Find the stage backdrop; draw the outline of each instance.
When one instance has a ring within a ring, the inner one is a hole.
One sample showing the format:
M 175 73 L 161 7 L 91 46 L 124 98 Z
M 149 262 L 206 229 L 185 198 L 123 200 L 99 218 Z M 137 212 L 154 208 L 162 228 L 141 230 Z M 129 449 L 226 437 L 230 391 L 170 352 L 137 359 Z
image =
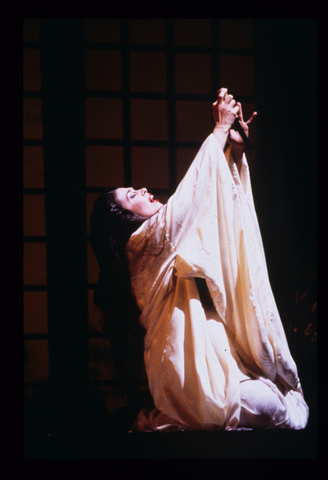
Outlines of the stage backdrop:
M 110 411 L 126 402 L 118 396 L 112 369 L 108 344 L 103 342 L 101 315 L 93 306 L 93 290 L 98 278 L 97 264 L 89 243 L 89 221 L 94 201 L 101 192 L 120 186 L 145 187 L 164 203 L 173 192 L 203 141 L 213 128 L 211 104 L 216 98 L 215 92 L 222 85 L 242 102 L 246 119 L 256 109 L 260 114 L 251 129 L 252 154 L 248 156 L 253 182 L 254 194 L 260 217 L 274 290 L 286 284 L 286 277 L 295 270 L 295 264 L 313 273 L 314 253 L 302 254 L 314 247 L 313 236 L 307 232 L 306 243 L 297 243 L 303 218 L 295 218 L 290 190 L 291 177 L 299 165 L 294 159 L 286 167 L 284 150 L 290 140 L 286 136 L 286 105 L 281 105 L 281 116 L 273 99 L 279 102 L 279 94 L 288 87 L 278 81 L 282 74 L 288 79 L 285 69 L 288 59 L 277 56 L 270 60 L 270 53 L 276 52 L 288 27 L 280 21 L 269 26 L 276 36 L 266 39 L 266 24 L 248 19 L 186 20 L 182 19 L 120 20 L 105 19 L 101 20 L 25 20 L 24 25 L 24 315 L 26 395 L 30 396 L 50 385 L 56 390 L 91 390 L 104 398 Z M 313 171 L 308 171 L 308 201 L 313 208 L 313 180 L 315 161 L 312 150 Z M 293 203 L 301 197 L 305 176 L 296 171 L 300 191 L 294 186 Z M 313 229 L 313 210 L 306 210 L 307 231 Z M 306 25 L 299 21 L 296 28 L 300 39 Z M 294 46 L 286 45 L 288 52 L 298 52 L 297 37 Z M 293 142 L 300 132 L 294 131 Z M 145 380 L 139 388 L 147 388 Z M 312 151 L 306 145 L 307 155 Z M 277 126 L 279 120 L 285 124 Z

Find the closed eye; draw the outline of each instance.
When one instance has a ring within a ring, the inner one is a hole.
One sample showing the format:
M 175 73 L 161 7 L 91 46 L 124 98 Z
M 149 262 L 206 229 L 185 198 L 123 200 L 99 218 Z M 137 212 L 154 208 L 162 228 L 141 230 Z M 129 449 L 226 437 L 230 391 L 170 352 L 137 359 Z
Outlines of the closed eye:
M 133 199 L 136 195 L 135 191 L 131 190 L 133 189 L 128 189 L 127 193 L 126 194 L 127 199 L 129 200 Z

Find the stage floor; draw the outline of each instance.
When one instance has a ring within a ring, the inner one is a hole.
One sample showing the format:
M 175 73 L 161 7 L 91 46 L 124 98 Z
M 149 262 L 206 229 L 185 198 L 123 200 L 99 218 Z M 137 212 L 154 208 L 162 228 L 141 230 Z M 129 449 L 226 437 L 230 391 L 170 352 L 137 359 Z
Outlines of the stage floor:
M 301 431 L 281 430 L 221 431 L 163 432 L 135 433 L 107 431 L 98 436 L 91 432 L 76 432 L 68 431 L 43 435 L 25 436 L 25 458 L 36 459 L 316 459 L 318 455 L 317 431 L 310 426 Z

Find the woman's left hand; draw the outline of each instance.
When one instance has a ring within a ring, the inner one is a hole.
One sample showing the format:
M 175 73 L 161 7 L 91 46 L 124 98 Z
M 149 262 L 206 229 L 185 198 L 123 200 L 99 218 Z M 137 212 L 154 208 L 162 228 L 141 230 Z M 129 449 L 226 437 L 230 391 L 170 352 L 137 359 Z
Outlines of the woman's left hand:
M 230 128 L 227 140 L 227 141 L 231 147 L 232 148 L 239 148 L 243 149 L 244 147 L 244 143 L 241 136 L 236 130 Z M 257 114 L 257 112 L 253 112 L 251 116 L 248 121 L 245 122 L 243 118 L 242 106 L 240 102 L 237 102 L 237 106 L 239 106 L 239 111 L 237 119 L 238 119 L 247 137 L 248 137 L 249 133 L 249 126 Z

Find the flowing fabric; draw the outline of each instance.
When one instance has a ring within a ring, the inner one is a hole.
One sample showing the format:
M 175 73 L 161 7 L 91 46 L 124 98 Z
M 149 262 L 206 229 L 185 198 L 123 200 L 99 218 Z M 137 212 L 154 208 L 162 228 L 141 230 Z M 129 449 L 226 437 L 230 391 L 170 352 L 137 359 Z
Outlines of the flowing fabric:
M 132 287 L 141 312 L 140 321 L 146 330 L 144 357 L 150 390 L 156 409 L 150 412 L 142 411 L 136 423 L 138 429 L 160 430 L 166 428 L 203 429 L 234 429 L 241 425 L 241 418 L 258 418 L 261 414 L 258 409 L 258 392 L 274 394 L 276 408 L 266 428 L 305 428 L 308 417 L 308 408 L 304 400 L 296 365 L 291 355 L 270 285 L 260 231 L 254 206 L 249 170 L 245 154 L 239 173 L 231 155 L 227 160 L 213 133 L 207 137 L 177 190 L 157 214 L 147 220 L 131 237 L 127 245 Z M 202 303 L 195 278 L 205 279 L 213 304 L 212 308 Z

